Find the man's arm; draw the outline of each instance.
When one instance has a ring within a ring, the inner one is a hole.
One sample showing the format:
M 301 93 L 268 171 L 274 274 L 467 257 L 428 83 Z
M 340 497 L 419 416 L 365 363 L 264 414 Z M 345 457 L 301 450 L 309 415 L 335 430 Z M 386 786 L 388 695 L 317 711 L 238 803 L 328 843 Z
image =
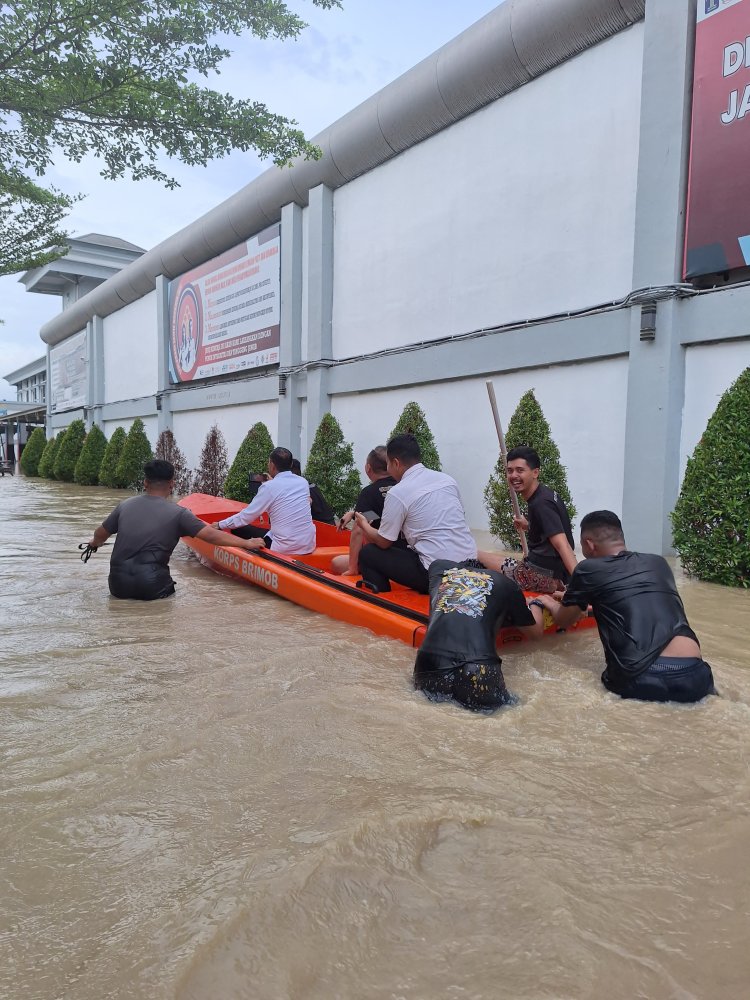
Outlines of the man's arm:
M 564 533 L 551 535 L 548 540 L 555 549 L 560 557 L 567 571 L 571 576 L 577 564 L 577 558 Z
M 264 538 L 242 539 L 234 535 L 216 528 L 210 525 L 207 525 L 194 536 L 211 544 L 238 547 L 250 551 L 257 551 L 265 548 Z
M 352 530 L 350 539 L 348 568 L 345 575 L 359 575 L 359 566 L 358 562 L 361 549 L 364 542 L 364 534 L 356 523 Z
M 372 527 L 362 513 L 356 512 L 355 517 L 356 525 L 360 528 L 363 536 L 366 541 L 374 544 L 383 549 L 387 549 L 393 545 L 393 540 L 387 539 L 376 529 Z
M 102 546 L 110 536 L 110 532 L 106 530 L 103 525 L 103 524 L 96 528 L 91 540 L 88 544 L 93 548 L 98 548 Z
M 586 612 L 576 605 L 562 605 L 549 595 L 541 594 L 536 598 L 551 614 L 556 625 L 562 628 L 566 628 L 578 621 Z
M 265 482 L 260 487 L 255 497 L 248 506 L 238 513 L 227 518 L 213 523 L 213 527 L 218 529 L 227 528 L 236 528 L 248 525 L 269 509 L 271 499 L 266 489 L 264 492 Z M 228 544 L 225 542 L 219 544 Z

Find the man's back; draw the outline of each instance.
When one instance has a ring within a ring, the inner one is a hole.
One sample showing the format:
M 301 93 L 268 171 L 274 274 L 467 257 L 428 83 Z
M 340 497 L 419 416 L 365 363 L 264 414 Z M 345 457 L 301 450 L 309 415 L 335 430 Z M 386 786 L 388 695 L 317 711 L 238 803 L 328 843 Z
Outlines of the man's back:
M 102 523 L 110 534 L 118 533 L 111 558 L 111 564 L 115 566 L 142 554 L 151 556 L 154 562 L 166 566 L 172 552 L 183 535 L 194 535 L 205 527 L 204 523 L 188 510 L 160 496 L 145 494 L 123 500 Z
M 315 548 L 315 529 L 311 515 L 310 492 L 307 480 L 290 472 L 279 472 L 273 479 L 261 485 L 257 495 L 251 506 L 258 509 L 258 513 L 267 512 L 271 523 L 272 550 L 284 553 L 306 553 Z

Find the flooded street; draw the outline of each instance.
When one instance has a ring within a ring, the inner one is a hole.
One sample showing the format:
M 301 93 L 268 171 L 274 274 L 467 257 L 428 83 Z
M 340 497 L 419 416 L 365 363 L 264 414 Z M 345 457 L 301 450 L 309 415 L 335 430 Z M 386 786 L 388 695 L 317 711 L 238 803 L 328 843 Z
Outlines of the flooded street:
M 722 696 L 692 708 L 623 702 L 602 689 L 600 644 L 595 632 L 549 640 L 505 656 L 506 680 L 521 704 L 488 718 L 430 703 L 411 689 L 412 649 L 315 615 L 205 569 L 180 545 L 172 561 L 177 597 L 151 604 L 114 601 L 107 592 L 108 548 L 83 565 L 76 550 L 124 493 L 7 477 L 0 481 L 0 555 L 3 614 L 0 654 L 1 824 L 0 997 L 22 1000 L 381 1000 L 633 1000 L 734 1000 L 747 995 L 750 976 L 750 750 L 750 594 L 682 580 L 684 602 Z

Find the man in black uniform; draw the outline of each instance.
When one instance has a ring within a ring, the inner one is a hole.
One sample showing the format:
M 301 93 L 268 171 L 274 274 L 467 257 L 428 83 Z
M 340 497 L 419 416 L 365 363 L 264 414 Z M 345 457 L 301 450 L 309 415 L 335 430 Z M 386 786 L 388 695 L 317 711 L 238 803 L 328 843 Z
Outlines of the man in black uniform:
M 576 564 L 573 534 L 567 509 L 557 493 L 539 481 L 540 461 L 538 454 L 534 449 L 522 446 L 509 450 L 506 462 L 508 487 L 521 495 L 528 505 L 528 518 L 513 518 L 517 528 L 527 532 L 528 556 L 521 561 L 505 558 L 491 552 L 479 552 L 479 559 L 484 565 L 501 572 L 518 583 L 521 589 L 550 594 L 563 590 Z
M 311 507 L 311 515 L 314 520 L 334 526 L 336 523 L 336 518 L 333 510 L 320 489 L 316 484 L 308 482 Z M 302 473 L 301 464 L 298 459 L 292 459 L 291 471 L 296 475 L 303 478 Z
M 392 486 L 396 485 L 396 480 L 387 473 L 387 455 L 385 446 L 377 446 L 371 450 L 366 459 L 364 470 L 367 477 L 371 482 L 361 490 L 353 510 L 344 514 L 341 520 L 341 527 L 345 527 L 354 517 L 355 511 L 369 516 L 368 519 L 374 528 L 379 527 L 386 495 Z M 331 572 L 347 576 L 359 576 L 359 556 L 364 540 L 363 533 L 355 521 L 352 529 L 348 556 L 335 556 L 331 564 Z
M 537 601 L 550 611 L 556 624 L 565 627 L 573 623 L 591 603 L 607 662 L 602 681 L 606 688 L 621 697 L 652 701 L 695 702 L 715 692 L 711 668 L 702 658 L 697 637 L 690 627 L 669 566 L 661 556 L 627 551 L 619 518 L 610 511 L 597 511 L 585 516 L 581 523 L 581 546 L 585 559 L 577 565 L 561 604 L 545 594 Z
M 474 711 L 493 710 L 514 701 L 505 685 L 496 646 L 496 634 L 505 625 L 533 628 L 535 618 L 526 606 L 523 594 L 516 584 L 499 573 L 487 570 L 476 559 L 458 563 L 447 560 L 435 560 L 429 568 L 430 620 L 425 638 L 417 654 L 414 672 L 415 687 L 424 691 L 431 700 L 453 700 Z

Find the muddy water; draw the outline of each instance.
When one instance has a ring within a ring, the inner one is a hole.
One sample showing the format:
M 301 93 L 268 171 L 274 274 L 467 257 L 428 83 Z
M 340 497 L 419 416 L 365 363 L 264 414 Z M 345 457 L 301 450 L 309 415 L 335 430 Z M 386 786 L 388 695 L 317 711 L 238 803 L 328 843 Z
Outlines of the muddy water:
M 0 652 L 0 900 L 0 997 L 30 1000 L 133 998 L 289 1000 L 496 1000 L 679 998 L 730 1000 L 747 996 L 750 972 L 749 865 L 750 594 L 684 582 L 683 595 L 723 695 L 695 708 L 624 703 L 605 692 L 599 683 L 600 655 L 596 634 L 563 638 L 505 657 L 506 676 L 522 703 L 489 718 L 426 702 L 409 687 L 413 653 L 398 643 L 316 617 L 269 595 L 211 574 L 179 548 L 173 560 L 177 598 L 148 605 L 113 601 L 107 595 L 104 551 L 82 566 L 74 549 L 111 508 L 117 493 L 5 478 L 0 481 L 0 552 L 3 630 Z

